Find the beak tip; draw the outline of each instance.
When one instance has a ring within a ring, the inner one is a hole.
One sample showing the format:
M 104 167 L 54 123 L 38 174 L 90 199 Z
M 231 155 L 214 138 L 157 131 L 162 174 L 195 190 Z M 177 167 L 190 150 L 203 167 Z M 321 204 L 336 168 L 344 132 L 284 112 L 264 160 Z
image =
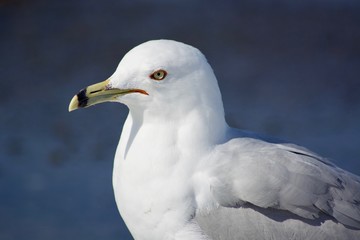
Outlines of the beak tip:
M 69 105 L 68 110 L 70 112 L 71 112 L 79 108 L 79 104 L 78 97 L 76 94 L 72 99 Z

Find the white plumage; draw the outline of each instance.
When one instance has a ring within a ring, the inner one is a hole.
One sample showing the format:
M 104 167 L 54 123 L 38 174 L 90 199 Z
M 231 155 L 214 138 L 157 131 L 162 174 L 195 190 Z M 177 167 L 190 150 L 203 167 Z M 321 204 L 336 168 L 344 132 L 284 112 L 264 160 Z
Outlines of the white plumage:
M 125 55 L 114 74 L 110 77 L 109 86 L 113 89 L 141 89 L 149 95 L 136 92 L 120 96 L 112 100 L 126 104 L 130 111 L 122 132 L 115 158 L 113 177 L 114 190 L 117 204 L 122 217 L 135 239 L 272 239 L 360 239 L 360 178 L 337 167 L 325 159 L 306 149 L 292 144 L 266 140 L 254 134 L 231 128 L 225 123 L 223 106 L 216 78 L 211 68 L 200 51 L 188 45 L 170 40 L 158 40 L 147 42 L 136 47 Z M 160 81 L 150 78 L 153 71 L 164 70 L 168 74 Z

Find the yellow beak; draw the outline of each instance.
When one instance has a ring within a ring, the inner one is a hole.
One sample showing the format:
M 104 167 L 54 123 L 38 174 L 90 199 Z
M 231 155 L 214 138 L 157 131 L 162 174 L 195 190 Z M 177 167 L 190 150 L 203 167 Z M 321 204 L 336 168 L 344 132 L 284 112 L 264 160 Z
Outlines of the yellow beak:
M 83 89 L 76 95 L 72 99 L 70 103 L 68 108 L 69 112 L 80 108 L 84 108 L 100 103 L 105 102 L 114 101 L 121 95 L 127 94 L 136 92 L 148 95 L 144 90 L 136 89 L 124 89 L 112 88 L 109 84 L 109 79 L 102 82 L 95 84 L 89 86 Z

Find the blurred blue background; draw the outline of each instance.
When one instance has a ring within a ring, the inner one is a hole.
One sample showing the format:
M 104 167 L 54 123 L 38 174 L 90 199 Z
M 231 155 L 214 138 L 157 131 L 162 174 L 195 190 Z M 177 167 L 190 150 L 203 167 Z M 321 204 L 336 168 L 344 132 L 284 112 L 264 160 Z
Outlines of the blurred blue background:
M 0 0 L 0 172 L 0 240 L 26 239 L 131 239 L 117 211 L 113 195 L 111 181 L 113 158 L 117 143 L 127 111 L 121 104 L 106 104 L 68 114 L 67 109 L 70 99 L 82 87 L 105 79 L 112 74 L 123 55 L 134 46 L 151 39 L 167 38 L 185 42 L 199 48 L 206 55 L 218 78 L 223 97 L 228 122 L 234 126 L 279 137 L 303 145 L 333 160 L 338 166 L 360 175 L 360 3 L 355 0 L 313 0 L 297 1 L 275 0 L 215 1 L 135 0 L 121 1 L 69 0 L 59 1 L 37 0 Z

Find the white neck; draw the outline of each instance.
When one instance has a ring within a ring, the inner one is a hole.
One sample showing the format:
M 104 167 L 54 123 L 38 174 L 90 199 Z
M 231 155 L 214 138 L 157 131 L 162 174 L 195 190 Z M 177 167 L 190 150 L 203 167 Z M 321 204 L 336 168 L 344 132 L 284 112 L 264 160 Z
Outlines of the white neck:
M 136 239 L 164 239 L 164 232 L 175 234 L 179 229 L 183 229 L 185 224 L 190 220 L 194 210 L 191 206 L 195 205 L 194 192 L 192 178 L 197 166 L 205 152 L 215 145 L 223 141 L 226 133 L 227 125 L 225 121 L 221 97 L 218 89 L 214 88 L 213 98 L 200 97 L 192 99 L 188 102 L 179 104 L 175 108 L 170 105 L 157 105 L 155 101 L 152 105 L 143 108 L 130 106 L 130 112 L 125 123 L 115 158 L 113 180 L 115 195 L 119 210 L 128 227 Z
M 196 165 L 205 148 L 209 147 L 209 143 L 214 144 L 222 139 L 225 132 L 226 126 L 223 116 L 219 117 L 211 116 L 211 112 L 204 113 L 195 110 L 183 114 L 182 118 L 166 120 L 154 116 L 151 112 L 131 110 L 125 124 L 116 154 L 113 177 L 115 195 L 119 210 L 129 229 L 136 238 L 159 239 L 163 238 L 162 232 L 172 232 L 168 229 L 172 226 L 174 232 L 184 227 L 183 225 L 187 222 L 193 213 L 193 209 L 188 207 L 195 201 L 191 182 L 183 182 L 179 179 L 186 179 L 190 181 Z M 161 228 L 164 222 L 167 229 Z M 215 129 L 211 126 L 221 126 Z M 145 232 L 147 236 L 140 235 Z M 178 207 L 183 206 L 183 211 Z M 217 121 L 216 125 L 213 121 Z

